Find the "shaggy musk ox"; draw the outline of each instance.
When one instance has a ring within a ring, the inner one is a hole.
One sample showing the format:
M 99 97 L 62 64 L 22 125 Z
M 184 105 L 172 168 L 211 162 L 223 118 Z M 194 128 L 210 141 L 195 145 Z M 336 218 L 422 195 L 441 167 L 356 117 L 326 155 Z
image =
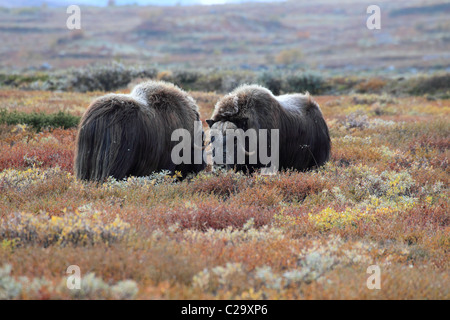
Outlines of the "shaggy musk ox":
M 219 133 L 220 140 L 219 145 L 223 142 L 223 147 L 219 148 L 219 152 L 223 152 L 223 163 L 228 157 L 227 152 L 232 149 L 225 149 L 226 141 L 232 139 L 229 145 L 234 145 L 234 161 L 231 167 L 251 173 L 256 169 L 268 167 L 268 163 L 261 163 L 261 132 L 268 132 L 265 154 L 273 154 L 278 152 L 278 165 L 275 169 L 291 169 L 304 170 L 323 165 L 329 159 L 331 146 L 328 127 L 323 117 L 319 105 L 307 94 L 295 94 L 275 96 L 267 89 L 257 85 L 247 85 L 238 88 L 223 98 L 216 104 L 212 119 L 206 121 L 213 132 Z M 238 141 L 234 136 L 227 138 L 226 129 L 241 129 L 246 132 L 253 130 L 260 134 L 253 136 L 259 141 L 255 144 L 259 149 L 249 149 L 249 135 Z M 277 150 L 270 145 L 274 143 L 270 137 L 271 129 L 278 129 L 279 149 Z M 238 145 L 244 148 L 245 155 L 244 162 L 237 162 L 236 155 Z M 217 156 L 217 146 L 213 146 L 213 156 Z M 249 161 L 256 152 L 257 160 Z M 217 136 L 212 135 L 211 141 L 217 140 Z
M 171 159 L 171 150 L 178 143 L 171 141 L 172 132 L 176 129 L 186 129 L 194 137 L 194 122 L 200 120 L 197 104 L 188 94 L 170 83 L 149 81 L 136 86 L 129 95 L 119 94 L 109 94 L 94 100 L 82 117 L 76 141 L 75 172 L 77 178 L 83 180 L 102 181 L 111 176 L 119 180 L 131 176 L 145 176 L 157 171 L 165 169 L 172 172 L 180 171 L 184 176 L 191 172 L 200 172 L 204 167 L 204 163 L 195 165 L 193 160 L 188 164 L 175 165 Z M 196 147 L 192 138 L 191 150 Z

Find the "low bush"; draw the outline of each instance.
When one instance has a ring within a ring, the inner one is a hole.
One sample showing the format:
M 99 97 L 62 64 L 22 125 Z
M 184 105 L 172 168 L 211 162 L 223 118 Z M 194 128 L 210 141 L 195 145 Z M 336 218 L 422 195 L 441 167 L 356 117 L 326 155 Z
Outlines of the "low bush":
M 47 247 L 53 245 L 67 246 L 68 245 L 93 245 L 100 242 L 109 244 L 124 239 L 127 235 L 130 229 L 130 225 L 124 222 L 118 217 L 110 224 L 105 224 L 102 220 L 99 212 L 84 212 L 80 213 L 76 211 L 75 213 L 69 213 L 62 217 L 43 215 L 37 215 L 23 213 L 17 214 L 7 221 L 0 224 L 0 240 L 14 240 L 16 245 L 38 244 Z
M 153 67 L 141 66 L 130 66 L 115 62 L 104 65 L 94 65 L 76 69 L 72 69 L 49 73 L 37 72 L 33 74 L 22 75 L 12 74 L 0 74 L 0 86 L 6 86 L 30 90 L 90 92 L 97 91 L 110 92 L 126 88 L 137 80 L 148 79 L 154 79 L 172 82 L 185 90 L 192 91 L 227 93 L 244 84 L 259 84 L 268 88 L 276 95 L 285 93 L 308 92 L 312 94 L 342 94 L 357 93 L 380 94 L 385 93 L 397 95 L 419 95 L 430 94 L 429 99 L 440 97 L 447 98 L 450 94 L 450 73 L 442 73 L 431 75 L 417 75 L 406 78 L 382 78 L 373 75 L 357 76 L 325 76 L 319 72 L 297 68 L 291 69 L 281 67 L 262 71 L 258 71 L 234 69 L 207 69 L 195 70 L 189 69 L 159 70 Z
M 33 74 L 0 74 L 0 86 L 4 86 L 19 87 L 25 85 L 30 84 L 37 81 L 46 81 L 49 79 L 49 75 L 45 73 L 37 73 Z
M 381 93 L 384 88 L 387 84 L 387 81 L 383 79 L 379 78 L 371 78 L 356 85 L 355 88 L 358 93 Z
M 118 63 L 114 63 L 110 65 L 88 67 L 86 68 L 73 70 L 65 80 L 66 81 L 62 81 L 63 85 L 63 89 L 83 92 L 96 91 L 113 91 L 127 86 L 134 78 L 155 78 L 157 74 L 156 69 L 130 68 Z
M 448 74 L 443 74 L 425 77 L 420 77 L 416 79 L 410 81 L 414 83 L 410 86 L 409 93 L 416 95 L 422 95 L 427 93 L 430 94 L 434 94 L 438 92 L 446 92 L 446 93 L 450 92 L 450 74 L 446 73 Z
M 287 76 L 286 81 L 286 85 L 284 91 L 293 93 L 296 92 L 305 92 L 307 91 L 312 94 L 319 94 L 325 92 L 325 82 L 322 76 L 316 73 L 312 72 L 304 72 Z
M 52 114 L 48 114 L 41 112 L 26 113 L 22 112 L 14 111 L 9 111 L 5 109 L 0 109 L 0 124 L 14 125 L 21 124 L 25 124 L 30 126 L 36 130 L 36 131 L 40 131 L 45 128 L 60 128 L 67 129 L 72 128 L 78 126 L 79 120 L 80 122 L 80 117 L 72 115 L 69 113 L 62 111 Z

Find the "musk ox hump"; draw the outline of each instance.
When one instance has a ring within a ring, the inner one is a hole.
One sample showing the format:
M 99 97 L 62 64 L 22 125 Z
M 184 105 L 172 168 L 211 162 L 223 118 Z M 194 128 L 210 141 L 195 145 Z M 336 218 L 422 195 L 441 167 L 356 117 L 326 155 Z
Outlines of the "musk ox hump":
M 276 100 L 270 90 L 258 85 L 242 85 L 224 97 L 216 104 L 212 119 L 215 121 L 220 121 L 243 118 L 251 118 L 251 114 L 258 112 L 267 113 L 268 105 L 275 103 L 276 105 Z
M 198 112 L 198 108 L 194 99 L 180 88 L 173 84 L 162 81 L 147 81 L 136 86 L 131 93 L 131 96 L 137 99 L 144 100 L 149 108 L 161 111 L 174 111 L 182 114 L 186 112 L 186 108 Z
M 191 133 L 193 150 L 197 147 L 203 148 L 203 146 L 194 146 L 194 137 L 196 136 L 195 127 L 195 123 L 201 119 L 198 111 L 198 107 L 194 99 L 190 95 L 174 84 L 162 81 L 147 81 L 136 86 L 132 91 L 130 95 L 135 98 L 145 100 L 147 108 L 155 113 L 156 117 L 159 121 L 159 130 L 164 132 L 160 142 L 164 146 L 160 155 L 160 169 L 166 169 L 180 171 L 185 175 L 191 172 L 198 172 L 204 169 L 205 163 L 199 164 L 194 164 L 194 160 L 189 164 L 185 164 L 177 165 L 173 164 L 171 157 L 171 150 L 179 143 L 171 140 L 171 136 L 174 131 L 178 129 L 186 129 Z M 194 158 L 194 152 L 192 154 Z
M 312 98 L 308 92 L 305 94 L 292 94 L 284 95 L 276 97 L 276 99 L 279 103 L 286 111 L 291 112 L 297 112 L 303 114 L 308 111 L 312 109 L 316 109 L 320 110 L 319 106 Z
M 239 100 L 237 96 L 232 95 L 228 95 L 225 97 L 216 104 L 214 113 L 213 118 L 222 118 L 227 119 L 225 118 L 233 117 L 237 115 L 239 111 Z

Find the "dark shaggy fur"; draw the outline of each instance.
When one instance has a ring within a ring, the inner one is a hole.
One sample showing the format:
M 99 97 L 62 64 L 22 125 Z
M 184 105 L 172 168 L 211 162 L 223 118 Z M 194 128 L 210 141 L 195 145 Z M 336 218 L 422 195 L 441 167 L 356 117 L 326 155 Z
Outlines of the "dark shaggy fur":
M 194 122 L 200 120 L 197 104 L 188 94 L 172 84 L 161 82 L 154 82 L 150 81 L 136 86 L 130 95 L 117 94 L 110 94 L 93 101 L 81 119 L 76 143 L 75 172 L 77 178 L 84 180 L 103 181 L 110 176 L 119 180 L 131 176 L 147 176 L 153 172 L 165 169 L 172 172 L 180 171 L 184 176 L 191 172 L 198 172 L 204 168 L 204 164 L 199 165 L 189 164 L 175 165 L 171 160 L 171 150 L 178 142 L 171 142 L 172 132 L 176 129 L 184 128 L 191 132 L 192 140 L 192 152 L 195 148 L 193 144 Z
M 244 130 L 252 128 L 257 130 L 262 129 L 279 129 L 280 140 L 279 159 L 280 169 L 291 169 L 304 170 L 323 165 L 329 158 L 331 146 L 328 128 L 318 105 L 309 95 L 297 94 L 285 95 L 276 97 L 268 89 L 255 85 L 239 87 L 222 99 L 216 104 L 212 119 L 207 121 L 211 128 L 223 128 L 225 122 L 229 128 L 231 123 Z M 246 166 L 236 166 L 238 170 L 246 168 L 250 173 L 255 169 L 263 167 L 261 163 L 250 165 L 246 162 Z

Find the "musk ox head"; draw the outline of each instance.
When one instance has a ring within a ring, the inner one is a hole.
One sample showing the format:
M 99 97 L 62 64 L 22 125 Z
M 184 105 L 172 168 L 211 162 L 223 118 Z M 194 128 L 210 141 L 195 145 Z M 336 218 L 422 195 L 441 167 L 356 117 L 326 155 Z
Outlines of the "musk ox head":
M 266 129 L 265 121 L 260 121 L 260 117 L 272 109 L 261 110 L 258 114 L 255 101 L 270 101 L 271 92 L 261 86 L 250 86 L 240 87 L 217 102 L 212 118 L 206 121 L 210 128 L 211 141 L 212 145 L 213 159 L 216 165 L 221 167 L 232 168 L 250 173 L 257 167 L 264 167 L 258 160 L 259 153 L 258 152 L 259 133 L 260 129 Z
M 226 168 L 234 168 L 241 164 L 245 164 L 245 158 L 253 154 L 245 148 L 256 142 L 256 140 L 249 141 L 245 136 L 248 135 L 245 122 L 239 122 L 221 121 L 214 123 L 208 120 L 208 121 L 211 126 L 209 133 L 212 146 L 212 156 L 216 166 Z
M 250 172 L 260 168 L 273 167 L 275 161 L 277 168 L 304 170 L 324 164 L 328 160 L 330 149 L 330 141 L 328 129 L 319 107 L 308 94 L 293 94 L 276 97 L 267 89 L 257 85 L 241 86 L 227 95 L 216 104 L 212 117 L 207 122 L 210 127 L 214 162 L 227 160 L 226 166 Z M 243 151 L 245 157 L 239 157 L 239 150 Z M 241 134 L 231 134 L 233 129 Z

